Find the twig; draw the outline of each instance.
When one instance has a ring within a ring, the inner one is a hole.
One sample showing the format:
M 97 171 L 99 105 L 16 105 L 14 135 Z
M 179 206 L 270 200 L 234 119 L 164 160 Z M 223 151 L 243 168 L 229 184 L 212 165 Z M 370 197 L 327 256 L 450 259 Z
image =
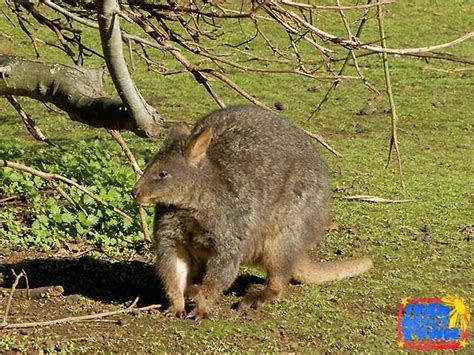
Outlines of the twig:
M 289 24 L 285 17 L 292 17 L 287 14 L 292 14 L 296 16 L 296 18 L 302 21 L 302 23 L 298 22 L 293 18 L 294 21 L 300 25 L 307 28 L 310 31 L 318 35 L 319 37 L 327 40 L 328 39 L 332 41 L 340 39 L 336 36 L 331 35 L 323 31 L 318 29 L 309 23 L 300 18 L 299 16 L 275 4 L 275 2 L 271 1 L 264 6 L 265 9 L 274 20 L 282 25 L 288 33 L 299 35 L 309 43 L 316 48 L 323 54 L 331 53 L 334 52 L 330 49 L 320 45 L 310 38 L 305 34 L 301 34 L 299 30 Z M 278 16 L 275 11 L 276 11 L 280 14 Z M 276 10 L 273 8 L 276 6 Z M 303 31 L 305 33 L 308 31 Z
M 12 37 L 9 35 L 8 35 L 2 31 L 0 31 L 0 36 L 5 38 L 10 41 L 13 41 L 13 37 Z
M 341 80 L 335 80 L 330 86 L 327 91 L 325 95 L 316 108 L 312 111 L 307 120 L 308 121 L 318 112 L 320 111 L 322 107 L 329 98 L 331 93 L 339 84 Z M 365 24 L 367 20 L 368 10 L 366 10 L 360 21 L 358 28 L 354 37 L 358 38 L 361 34 Z M 346 57 L 337 75 L 343 75 L 347 65 L 351 57 L 351 53 L 349 52 Z M 368 5 L 370 4 L 372 0 L 368 0 Z
M 74 206 L 79 209 L 87 216 L 87 213 L 83 207 L 73 199 L 70 195 L 66 193 L 66 191 L 59 186 L 59 184 L 53 180 L 51 180 L 51 184 L 54 189 L 65 198 L 68 202 Z
M 24 274 L 26 286 L 26 293 L 28 298 L 32 297 L 31 296 L 30 292 L 30 288 L 29 279 L 27 274 L 25 270 L 23 269 L 22 268 L 22 273 Z
M 0 199 L 0 204 L 2 204 L 9 201 L 14 200 L 21 197 L 19 194 L 13 194 L 13 195 Z
M 22 271 L 20 274 L 16 275 L 15 271 L 13 269 L 12 272 L 16 277 L 14 282 L 11 288 L 11 290 L 7 303 L 2 323 L 0 324 L 0 328 L 8 325 L 7 321 L 11 306 L 12 299 L 15 292 L 15 290 L 21 278 L 25 276 L 25 275 Z
M 23 110 L 20 104 L 15 97 L 11 96 L 6 96 L 6 98 L 11 105 L 13 106 L 20 116 L 28 131 L 35 139 L 46 143 L 50 145 L 54 145 L 42 132 L 31 117 Z
M 423 52 L 429 52 L 453 46 L 461 43 L 473 37 L 474 37 L 474 32 L 470 32 L 456 39 L 446 43 L 424 47 L 410 48 L 401 48 L 397 49 L 384 46 L 381 47 L 368 44 L 362 44 L 356 41 L 343 39 L 335 35 L 322 30 L 312 25 L 297 14 L 282 7 L 274 0 L 270 0 L 265 6 L 266 8 L 270 8 L 276 11 L 285 17 L 290 18 L 294 21 L 320 37 L 321 39 L 333 42 L 349 48 L 364 49 L 379 53 L 386 53 L 404 55 Z M 377 7 L 380 9 L 381 5 Z
M 169 51 L 173 57 L 189 71 L 194 77 L 196 81 L 204 86 L 206 90 L 221 108 L 226 106 L 224 102 L 214 91 L 210 85 L 208 78 L 200 72 L 200 70 L 183 55 L 177 48 L 169 46 Z M 124 12 L 131 18 L 144 30 L 160 44 L 168 44 L 170 37 L 169 33 L 173 33 L 162 21 L 160 24 L 164 32 L 159 30 L 157 26 L 132 11 L 123 9 Z M 177 38 L 173 38 L 173 40 L 185 46 L 185 44 L 179 41 Z
M 116 315 L 120 314 L 124 314 L 134 312 L 138 312 L 145 311 L 153 309 L 161 308 L 161 304 L 157 304 L 139 308 L 136 307 L 139 298 L 137 297 L 130 306 L 124 309 L 119 310 L 115 311 L 104 312 L 95 314 L 80 316 L 63 318 L 45 321 L 34 322 L 16 323 L 5 323 L 0 326 L 0 328 L 7 329 L 11 329 L 28 328 L 46 326 L 65 323 L 74 323 L 93 320 Z
M 136 175 L 141 176 L 143 172 L 142 171 L 139 166 L 133 154 L 126 143 L 122 136 L 118 131 L 114 130 L 108 130 L 109 133 L 119 145 L 126 156 L 132 167 Z
M 324 140 L 321 136 L 311 132 L 303 129 L 303 130 L 307 135 L 316 140 L 333 154 L 339 157 L 343 157 L 343 155 L 341 154 L 333 148 L 326 142 Z
M 13 21 L 3 9 L 0 9 L 0 11 L 4 17 L 8 20 L 13 27 L 16 28 L 16 26 L 14 22 Z M 13 39 L 12 37 L 9 38 Z
M 348 76 L 336 75 L 332 76 L 328 75 L 324 76 L 318 76 L 310 73 L 306 71 L 299 70 L 285 69 L 266 69 L 262 68 L 245 66 L 233 61 L 222 58 L 219 56 L 211 54 L 201 50 L 199 51 L 193 49 L 193 52 L 207 58 L 217 61 L 221 62 L 228 65 L 236 68 L 245 72 L 252 72 L 274 74 L 294 74 L 303 76 L 317 80 L 325 81 L 358 80 L 365 80 L 361 75 L 357 76 Z M 301 68 L 304 68 L 302 59 L 298 59 L 298 64 L 299 62 Z
M 398 119 L 391 84 L 390 74 L 388 62 L 388 56 L 386 52 L 382 53 L 382 58 L 385 76 L 385 78 L 391 111 L 391 124 L 392 122 L 391 136 L 387 161 L 387 168 L 391 158 L 392 149 L 395 149 L 398 164 L 400 183 L 402 188 L 406 187 L 405 186 L 403 175 L 402 165 L 399 147 L 398 143 L 397 130 L 397 123 Z M 381 5 L 377 7 L 377 12 L 380 38 L 382 47 L 385 48 L 386 46 L 385 34 L 383 18 L 383 11 Z
M 362 73 L 354 49 L 349 48 L 350 54 L 352 57 L 354 65 L 358 74 L 363 81 L 367 88 L 374 93 L 374 97 L 370 100 L 372 101 L 376 98 L 380 96 L 380 92 L 371 84 L 368 81 Z M 353 36 L 348 22 L 345 14 L 340 3 L 340 0 L 336 0 L 337 5 L 341 7 L 339 12 L 345 28 L 347 32 L 349 40 L 353 40 L 358 41 L 357 37 Z
M 122 136 L 118 131 L 112 130 L 107 130 L 110 134 L 119 145 L 126 156 L 135 173 L 135 180 L 138 180 L 142 174 L 142 171 L 139 166 L 133 154 L 126 143 Z M 139 211 L 140 217 L 140 222 L 141 226 L 144 236 L 144 240 L 147 242 L 151 242 L 151 239 L 147 222 L 146 221 L 146 213 L 142 205 L 138 204 Z
M 28 0 L 16 2 L 22 7 L 37 20 L 40 24 L 45 26 L 49 28 L 56 36 L 58 40 L 61 45 L 63 50 L 72 60 L 76 65 L 79 65 L 78 59 L 75 58 L 75 53 L 68 44 L 68 43 L 74 42 L 73 39 L 68 37 L 63 34 L 63 29 L 73 33 L 76 31 L 72 28 L 64 28 L 60 22 L 50 20 L 49 18 L 44 16 L 37 8 L 36 5 Z
M 367 9 L 375 6 L 393 3 L 398 0 L 389 0 L 381 1 L 376 3 L 364 5 L 355 5 L 339 6 L 341 5 L 333 6 L 316 5 L 300 3 L 285 0 L 281 0 L 281 3 L 290 6 L 302 8 L 306 9 L 325 10 L 336 10 L 334 11 L 343 10 L 348 10 Z
M 211 75 L 215 77 L 220 80 L 239 94 L 245 98 L 252 103 L 256 105 L 260 106 L 269 110 L 271 110 L 271 109 L 256 99 L 246 92 L 239 86 L 233 81 L 223 74 L 219 72 L 212 69 L 201 69 L 201 71 L 207 72 Z
M 22 17 L 18 8 L 12 6 L 7 2 L 8 6 L 9 5 L 10 9 L 15 15 L 17 17 L 18 23 L 23 32 L 27 35 L 30 40 L 32 44 L 37 58 L 41 57 L 40 56 L 40 55 L 36 42 L 37 39 L 32 36 L 31 31 L 29 31 L 25 24 L 25 22 L 26 22 L 30 24 L 32 23 L 30 22 L 23 17 Z
M 70 12 L 58 5 L 49 0 L 41 0 L 42 3 L 69 18 L 75 21 L 84 25 L 95 29 L 99 29 L 99 25 L 95 22 L 85 19 Z M 162 50 L 168 50 L 169 47 L 155 43 L 146 39 L 141 38 L 137 36 L 129 34 L 123 31 L 122 30 L 122 35 L 125 40 L 130 40 L 139 43 L 148 45 L 148 46 Z
M 430 59 L 443 60 L 456 62 L 466 64 L 474 64 L 474 59 L 453 55 L 454 54 L 435 52 L 431 52 L 429 53 L 413 53 L 407 54 L 407 56 L 416 57 L 414 58 Z M 358 54 L 358 58 L 379 54 L 375 52 L 365 52 Z M 337 58 L 332 61 L 337 62 L 344 61 L 346 58 Z M 392 55 L 391 52 L 387 54 Z
M 108 203 L 81 185 L 74 181 L 61 175 L 53 173 L 47 173 L 28 166 L 22 164 L 9 161 L 8 160 L 0 159 L 0 167 L 7 167 L 15 169 L 29 173 L 40 177 L 48 181 L 57 180 L 61 181 L 76 188 L 82 192 L 86 194 L 107 208 L 111 208 L 114 212 L 127 219 L 133 221 L 132 217 L 123 211 L 119 209 L 112 206 Z
M 454 40 L 442 44 L 429 46 L 425 47 L 409 48 L 403 48 L 397 49 L 391 48 L 387 48 L 382 45 L 381 47 L 361 44 L 363 45 L 358 46 L 359 48 L 380 53 L 396 54 L 403 55 L 410 55 L 427 52 L 432 52 L 437 50 L 446 48 L 457 45 L 474 37 L 474 32 L 470 32 Z
M 139 210 L 140 220 L 141 227 L 144 235 L 144 238 L 145 242 L 150 243 L 152 242 L 149 230 L 148 225 L 146 221 L 146 212 L 143 206 L 139 204 L 138 206 Z
M 413 202 L 413 200 L 398 200 L 388 199 L 381 197 L 377 196 L 365 195 L 352 195 L 350 196 L 342 196 L 341 199 L 350 200 L 354 200 L 370 202 L 379 203 L 402 203 Z

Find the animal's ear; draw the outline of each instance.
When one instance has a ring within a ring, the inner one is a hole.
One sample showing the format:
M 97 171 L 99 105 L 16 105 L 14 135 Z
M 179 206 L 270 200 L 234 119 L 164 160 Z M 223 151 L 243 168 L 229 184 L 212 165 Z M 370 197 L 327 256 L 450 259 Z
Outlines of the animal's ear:
M 191 138 L 187 148 L 187 159 L 193 164 L 198 163 L 204 156 L 212 139 L 213 135 L 213 130 L 209 127 L 204 130 L 195 136 Z
M 170 134 L 169 136 L 172 141 L 174 141 L 188 137 L 190 135 L 190 131 L 189 130 L 185 124 L 179 124 L 175 126 L 174 126 L 170 132 Z

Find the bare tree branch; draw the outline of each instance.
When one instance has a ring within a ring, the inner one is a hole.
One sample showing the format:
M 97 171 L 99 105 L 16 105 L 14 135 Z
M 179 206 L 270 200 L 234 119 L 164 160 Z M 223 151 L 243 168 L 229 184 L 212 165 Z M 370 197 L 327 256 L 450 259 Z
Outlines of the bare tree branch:
M 397 0 L 388 0 L 377 2 L 372 4 L 360 5 L 352 5 L 342 6 L 338 5 L 334 6 L 316 5 L 300 3 L 291 1 L 284 0 L 280 0 L 281 3 L 287 5 L 299 8 L 307 9 L 324 10 L 333 10 L 337 11 L 344 10 L 349 10 L 366 9 L 380 5 L 388 4 L 397 2 Z
M 308 118 L 309 121 L 314 115 L 320 111 L 322 107 L 329 98 L 333 90 L 337 88 L 341 81 L 336 79 L 331 85 L 327 91 L 325 95 L 318 105 L 311 113 Z M 356 32 L 355 37 L 358 38 L 361 34 L 367 20 L 368 13 L 367 9 L 364 14 L 361 18 Z M 349 52 L 346 57 L 337 75 L 342 75 L 344 72 L 349 61 L 351 57 L 351 52 Z M 368 0 L 367 5 L 371 4 L 372 0 Z
M 96 22 L 88 20 L 80 16 L 76 15 L 60 6 L 49 0 L 39 0 L 47 6 L 62 14 L 68 18 L 73 20 L 79 23 L 92 28 L 99 29 L 99 25 Z M 138 36 L 129 34 L 123 31 L 122 32 L 122 36 L 125 40 L 129 41 L 133 41 L 139 43 L 144 44 L 148 46 L 162 50 L 166 50 L 170 48 L 169 47 L 155 43 L 146 39 L 144 39 Z
M 386 83 L 386 88 L 389 100 L 391 111 L 391 136 L 388 156 L 387 163 L 387 167 L 390 160 L 392 149 L 395 149 L 398 165 L 399 171 L 400 183 L 403 188 L 405 187 L 400 151 L 398 143 L 397 126 L 398 117 L 396 111 L 396 107 L 392 90 L 390 73 L 389 69 L 387 52 L 383 52 L 382 57 L 383 65 Z M 379 25 L 379 29 L 382 47 L 386 47 L 385 32 L 384 27 L 383 14 L 383 10 L 380 4 L 377 8 L 378 21 Z
M 58 64 L 10 56 L 0 56 L 0 95 L 11 96 L 26 96 L 38 100 L 51 103 L 66 112 L 72 120 L 87 124 L 91 126 L 119 130 L 125 129 L 143 137 L 149 136 L 137 124 L 120 99 L 104 96 L 102 83 L 103 69 L 87 69 L 83 67 Z
M 270 0 L 265 7 L 271 11 L 274 11 L 288 18 L 293 20 L 318 36 L 324 40 L 330 41 L 348 48 L 363 49 L 379 53 L 384 53 L 406 55 L 423 52 L 429 52 L 453 46 L 461 43 L 473 37 L 474 37 L 474 32 L 468 33 L 456 39 L 446 43 L 424 47 L 410 48 L 402 48 L 398 49 L 376 46 L 368 44 L 364 44 L 354 40 L 348 39 L 344 39 L 320 29 L 308 22 L 299 15 L 294 12 L 287 10 L 282 7 L 274 0 Z
M 134 171 L 135 175 L 135 180 L 138 180 L 142 174 L 142 171 L 139 166 L 133 154 L 126 143 L 121 134 L 118 131 L 110 130 L 108 131 L 110 134 L 119 145 L 123 151 L 127 158 Z M 148 225 L 146 221 L 146 213 L 144 207 L 138 203 L 140 218 L 141 227 L 144 235 L 144 240 L 147 242 L 151 242 L 151 239 L 149 230 Z
M 147 136 L 152 137 L 157 135 L 161 129 L 162 122 L 158 114 L 153 107 L 147 104 L 138 91 L 129 73 L 123 54 L 121 33 L 118 14 L 120 10 L 117 0 L 96 0 L 99 17 L 98 18 L 101 41 L 106 63 L 111 76 L 119 95 L 137 124 L 137 125 Z
M 22 119 L 26 127 L 29 132 L 35 139 L 49 144 L 54 145 L 42 132 L 31 117 L 23 110 L 20 104 L 15 97 L 11 96 L 7 96 L 6 98 L 9 103 L 13 106 L 18 113 Z

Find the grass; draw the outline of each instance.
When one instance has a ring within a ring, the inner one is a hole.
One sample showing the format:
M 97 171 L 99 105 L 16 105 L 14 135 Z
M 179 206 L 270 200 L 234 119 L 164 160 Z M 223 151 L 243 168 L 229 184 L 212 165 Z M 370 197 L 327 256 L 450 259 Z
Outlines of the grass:
M 397 351 L 395 338 L 398 305 L 402 297 L 443 296 L 448 293 L 461 295 L 473 305 L 472 242 L 462 228 L 473 225 L 472 133 L 473 123 L 472 71 L 454 72 L 439 71 L 463 66 L 450 63 L 390 57 L 393 87 L 400 121 L 399 128 L 406 189 L 399 188 L 396 164 L 392 161 L 385 169 L 390 133 L 390 118 L 388 114 L 356 115 L 371 95 L 360 82 L 343 82 L 315 120 L 306 123 L 307 115 L 323 97 L 328 84 L 289 75 L 264 76 L 242 73 L 232 75 L 236 82 L 270 107 L 277 101 L 288 103 L 286 117 L 326 138 L 345 158 L 339 159 L 319 147 L 330 165 L 333 193 L 332 218 L 337 227 L 328 233 L 326 244 L 314 253 L 325 261 L 370 254 L 376 267 L 367 274 L 354 279 L 317 286 L 306 285 L 290 286 L 286 298 L 244 318 L 229 308 L 238 298 L 234 294 L 226 296 L 216 319 L 199 323 L 165 318 L 159 313 L 122 317 L 124 325 L 97 323 L 36 329 L 24 334 L 14 331 L 0 333 L 0 347 L 7 350 L 50 349 L 75 352 L 108 351 L 238 351 L 370 352 L 391 353 Z M 61 147 L 53 148 L 37 143 L 28 135 L 16 114 L 5 100 L 0 101 L 0 156 L 71 175 L 84 184 L 104 189 L 105 196 L 115 188 L 122 194 L 132 185 L 132 174 L 119 150 L 104 131 L 73 123 L 64 115 L 50 111 L 42 104 L 21 98 L 24 108 L 32 115 L 46 135 Z M 120 220 L 106 215 L 102 234 L 69 235 L 65 233 L 52 237 L 50 233 L 34 239 L 29 229 L 37 214 L 48 214 L 44 207 L 46 197 L 36 191 L 46 189 L 40 181 L 29 187 L 24 184 L 31 178 L 20 174 L 17 183 L 4 175 L 0 195 L 21 192 L 26 194 L 26 205 L 0 205 L 2 216 L 8 215 L 25 228 L 15 234 L 11 231 L 0 240 L 7 261 L 16 265 L 24 258 L 45 257 L 64 252 L 66 241 L 101 246 L 94 256 L 104 260 L 137 256 L 138 228 L 120 229 Z M 464 1 L 402 1 L 389 6 L 386 20 L 389 47 L 412 47 L 447 42 L 472 29 L 474 20 L 471 15 L 473 6 Z M 150 74 L 141 62 L 133 76 L 142 93 L 153 102 L 163 116 L 175 119 L 196 119 L 216 106 L 214 102 L 187 73 L 166 77 Z M 58 300 L 16 301 L 12 319 L 24 316 L 50 318 L 53 306 L 62 315 L 90 313 L 92 308 L 113 308 L 118 306 L 102 297 L 86 296 L 72 305 L 67 294 Z M 18 55 L 34 55 L 26 38 L 6 21 L 0 21 L 0 30 L 20 39 L 13 43 L 0 38 L 0 48 Z M 384 86 L 380 59 L 373 56 L 359 59 L 365 75 L 381 90 Z M 144 165 L 161 140 L 145 141 L 126 133 L 125 137 Z M 376 204 L 341 200 L 340 196 L 363 194 L 414 200 L 403 204 Z M 84 154 L 91 154 L 91 172 L 84 173 L 74 160 L 79 141 L 84 141 Z M 338 34 L 342 29 L 336 14 L 320 16 L 321 26 Z M 244 101 L 220 85 L 212 83 L 228 104 Z M 472 41 L 450 49 L 449 53 L 473 57 Z M 56 50 L 40 47 L 45 60 L 69 62 Z M 371 18 L 365 31 L 367 40 L 376 38 L 376 20 Z M 86 30 L 87 44 L 99 50 L 98 36 Z M 233 40 L 252 32 L 234 23 Z M 97 162 L 88 148 L 91 144 L 106 155 L 106 162 L 98 155 Z M 86 61 L 87 66 L 100 65 L 101 61 L 94 57 Z M 276 30 L 269 28 L 276 42 L 283 41 Z M 386 95 L 375 107 L 388 107 Z M 57 205 L 74 215 L 74 211 L 59 201 Z M 123 203 L 135 214 L 133 207 L 117 197 L 117 203 Z M 67 152 L 73 155 L 69 161 L 60 159 Z M 319 92 L 307 91 L 314 84 L 320 88 Z M 113 93 L 112 85 L 107 78 L 107 91 Z M 433 107 L 434 102 L 444 102 L 444 107 Z M 58 222 L 53 228 L 59 229 L 67 222 Z M 30 222 L 24 222 L 25 213 L 30 215 Z M 132 243 L 123 243 L 122 238 L 128 238 Z M 145 253 L 145 260 L 150 261 L 150 253 Z M 49 344 L 41 339 L 52 338 Z

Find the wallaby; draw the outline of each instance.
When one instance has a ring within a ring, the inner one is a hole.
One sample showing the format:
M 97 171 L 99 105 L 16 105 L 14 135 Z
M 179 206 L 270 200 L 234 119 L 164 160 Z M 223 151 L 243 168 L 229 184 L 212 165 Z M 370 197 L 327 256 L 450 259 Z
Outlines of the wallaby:
M 154 233 L 157 255 L 157 272 L 163 283 L 170 305 L 167 313 L 180 317 L 185 315 L 185 297 L 192 296 L 196 305 L 187 316 L 195 318 L 207 317 L 214 302 L 236 279 L 240 264 L 262 266 L 267 273 L 265 288 L 259 292 L 245 295 L 239 304 L 239 309 L 258 308 L 264 304 L 278 299 L 291 278 L 301 282 L 316 283 L 358 275 L 372 267 L 371 259 L 366 258 L 330 263 L 312 263 L 305 253 L 314 243 L 322 241 L 329 216 L 329 179 L 326 165 L 305 133 L 294 125 L 274 113 L 256 106 L 234 106 L 215 111 L 198 121 L 190 133 L 184 126 L 174 128 L 161 149 L 150 163 L 131 192 L 139 204 L 156 203 Z

